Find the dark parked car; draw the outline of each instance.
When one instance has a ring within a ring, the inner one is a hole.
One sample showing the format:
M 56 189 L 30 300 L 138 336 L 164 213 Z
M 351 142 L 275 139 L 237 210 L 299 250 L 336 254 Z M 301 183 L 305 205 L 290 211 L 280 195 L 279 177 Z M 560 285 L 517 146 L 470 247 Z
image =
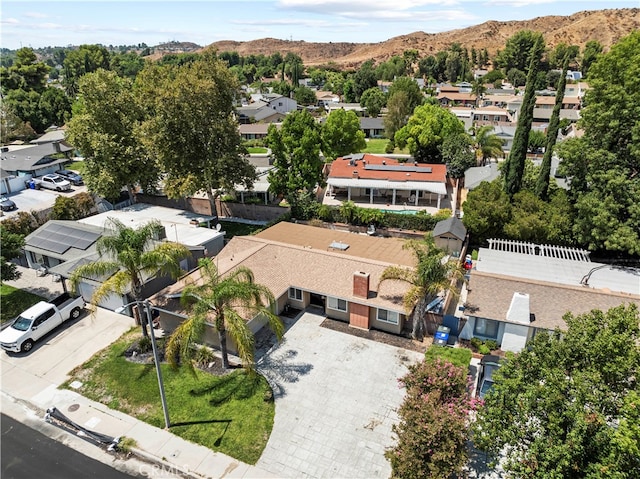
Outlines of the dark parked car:
M 480 362 L 477 396 L 483 399 L 493 385 L 494 381 L 493 378 L 493 374 L 500 366 L 501 357 L 496 355 L 489 355 L 491 354 L 483 356 Z
M 63 169 L 55 171 L 55 174 L 61 176 L 69 181 L 76 186 L 83 184 L 83 180 L 82 176 L 70 170 Z
M 17 207 L 15 203 L 10 199 L 4 196 L 0 196 L 0 209 L 3 211 L 11 211 L 17 209 Z

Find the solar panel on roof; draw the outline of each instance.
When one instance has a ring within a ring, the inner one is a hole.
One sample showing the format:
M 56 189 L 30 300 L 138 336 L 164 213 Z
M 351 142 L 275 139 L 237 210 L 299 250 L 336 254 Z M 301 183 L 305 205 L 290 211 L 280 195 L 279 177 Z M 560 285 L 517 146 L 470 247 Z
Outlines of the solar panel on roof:
M 422 167 L 411 165 L 412 166 L 402 165 L 392 165 L 370 164 L 365 164 L 365 170 L 380 171 L 410 172 L 432 173 L 432 167 Z

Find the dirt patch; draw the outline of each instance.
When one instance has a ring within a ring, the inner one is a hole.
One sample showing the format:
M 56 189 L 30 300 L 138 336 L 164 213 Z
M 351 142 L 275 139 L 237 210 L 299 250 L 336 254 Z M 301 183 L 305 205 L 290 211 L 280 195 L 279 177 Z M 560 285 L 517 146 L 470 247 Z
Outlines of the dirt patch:
M 410 338 L 376 330 L 366 330 L 350 327 L 347 323 L 329 318 L 327 318 L 321 323 L 321 327 L 363 338 L 368 339 L 390 345 L 399 348 L 415 351 L 420 353 L 424 353 L 430 345 L 426 337 L 424 342 L 419 342 Z

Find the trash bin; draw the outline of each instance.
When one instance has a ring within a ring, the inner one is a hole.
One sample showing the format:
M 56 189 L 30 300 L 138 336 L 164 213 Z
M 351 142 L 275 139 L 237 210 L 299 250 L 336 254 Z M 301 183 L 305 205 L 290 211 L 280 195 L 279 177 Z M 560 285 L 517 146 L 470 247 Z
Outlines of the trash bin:
M 33 180 L 31 180 L 28 182 L 29 186 L 30 189 L 34 189 L 35 191 L 36 187 L 36 182 Z
M 450 328 L 442 325 L 439 325 L 434 336 L 433 345 L 446 346 L 448 342 L 450 332 Z

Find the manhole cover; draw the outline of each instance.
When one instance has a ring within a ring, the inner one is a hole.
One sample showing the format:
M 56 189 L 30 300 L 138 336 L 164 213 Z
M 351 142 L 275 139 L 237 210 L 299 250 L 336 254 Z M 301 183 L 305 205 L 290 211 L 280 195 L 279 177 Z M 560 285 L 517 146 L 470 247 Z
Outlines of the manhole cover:
M 73 404 L 69 406 L 68 409 L 69 412 L 73 412 L 79 409 L 80 405 L 78 404 Z

